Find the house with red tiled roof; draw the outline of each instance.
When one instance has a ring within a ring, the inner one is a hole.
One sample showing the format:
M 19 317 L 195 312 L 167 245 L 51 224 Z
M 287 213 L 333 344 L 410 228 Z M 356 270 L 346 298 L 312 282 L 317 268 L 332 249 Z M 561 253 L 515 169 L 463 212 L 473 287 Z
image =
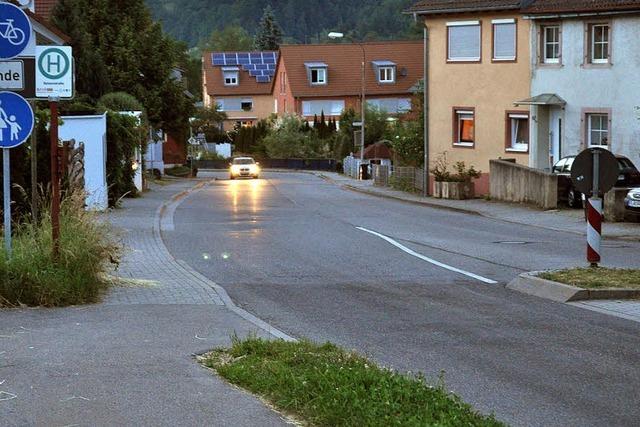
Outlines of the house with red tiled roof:
M 354 44 L 284 45 L 280 47 L 280 53 L 273 92 L 278 115 L 296 113 L 311 121 L 315 115 L 338 118 L 343 111 L 348 108 L 360 111 L 362 87 L 362 62 L 365 62 L 365 98 L 367 103 L 392 113 L 399 113 L 409 111 L 411 104 L 411 98 L 416 86 L 423 75 L 422 41 L 386 41 Z
M 203 102 L 206 107 L 218 106 L 219 110 L 225 112 L 228 118 L 223 124 L 224 130 L 230 130 L 237 126 L 253 126 L 259 121 L 267 118 L 276 112 L 272 91 L 277 60 L 279 52 L 266 51 L 264 52 L 204 52 L 202 57 L 203 69 Z
M 54 8 L 58 2 L 58 0 L 33 0 L 34 5 L 35 9 L 35 13 L 42 17 L 46 20 L 50 20 Z

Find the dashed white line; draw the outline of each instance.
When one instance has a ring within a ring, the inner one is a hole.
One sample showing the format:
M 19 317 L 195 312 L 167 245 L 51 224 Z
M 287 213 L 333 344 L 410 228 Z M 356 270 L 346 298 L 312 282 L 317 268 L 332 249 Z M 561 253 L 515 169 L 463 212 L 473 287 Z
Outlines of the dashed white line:
M 484 277 L 440 262 L 425 256 L 412 250 L 389 237 L 374 231 L 361 227 L 355 227 L 360 230 L 369 233 L 384 240 L 408 254 L 427 262 L 450 271 L 458 273 L 472 278 L 487 284 L 497 284 L 498 282 Z

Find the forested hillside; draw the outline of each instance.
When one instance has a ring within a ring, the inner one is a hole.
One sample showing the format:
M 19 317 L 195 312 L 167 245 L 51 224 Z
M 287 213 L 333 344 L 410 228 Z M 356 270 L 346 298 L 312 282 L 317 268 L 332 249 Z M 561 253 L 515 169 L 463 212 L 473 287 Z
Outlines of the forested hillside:
M 165 31 L 192 47 L 197 45 L 209 37 L 212 32 L 230 25 L 239 25 L 246 29 L 249 34 L 253 35 L 265 6 L 269 4 L 273 7 L 278 21 L 284 32 L 285 42 L 302 43 L 324 41 L 328 31 L 342 31 L 351 39 L 361 40 L 366 39 L 416 38 L 422 35 L 413 22 L 413 17 L 402 14 L 415 0 L 326 0 L 322 1 L 288 0 L 146 0 L 155 18 L 161 21 Z

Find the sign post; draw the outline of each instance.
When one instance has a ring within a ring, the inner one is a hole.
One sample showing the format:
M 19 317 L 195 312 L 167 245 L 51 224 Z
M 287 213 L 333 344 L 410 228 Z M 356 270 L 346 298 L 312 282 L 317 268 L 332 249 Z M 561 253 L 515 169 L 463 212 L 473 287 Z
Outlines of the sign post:
M 583 151 L 576 157 L 572 166 L 571 177 L 574 187 L 584 194 L 589 196 L 587 202 L 587 260 L 592 267 L 597 267 L 601 259 L 601 232 L 603 213 L 602 195 L 614 186 L 617 180 L 619 172 L 618 162 L 611 152 L 602 148 L 591 148 Z
M 73 65 L 72 48 L 68 46 L 36 46 L 36 76 L 35 91 L 36 97 L 49 99 L 51 117 L 50 130 L 51 172 L 52 194 L 51 220 L 52 226 L 53 255 L 54 259 L 58 259 L 59 251 L 60 223 L 60 178 L 58 169 L 59 157 L 58 143 L 59 139 L 58 132 L 58 101 L 62 98 L 68 99 L 73 97 Z
M 12 92 L 0 92 L 0 146 L 3 152 L 3 187 L 4 237 L 4 243 L 6 252 L 10 257 L 11 251 L 11 228 L 10 191 L 11 187 L 10 182 L 10 149 L 19 146 L 27 140 L 33 129 L 34 125 L 34 116 L 33 111 L 29 103 L 22 97 Z
M 3 197 L 4 245 L 7 256 L 11 257 L 11 214 L 10 149 L 24 143 L 31 133 L 34 125 L 34 115 L 30 105 L 24 98 L 11 92 L 0 91 L 0 145 L 3 155 Z M 21 54 L 27 47 L 30 41 L 32 30 L 31 22 L 23 10 L 11 3 L 4 2 L 0 4 L 0 60 L 10 60 Z M 16 61 L 1 62 L 0 68 L 2 75 L 0 79 L 0 88 L 24 90 L 24 82 L 23 78 L 24 66 L 22 62 Z

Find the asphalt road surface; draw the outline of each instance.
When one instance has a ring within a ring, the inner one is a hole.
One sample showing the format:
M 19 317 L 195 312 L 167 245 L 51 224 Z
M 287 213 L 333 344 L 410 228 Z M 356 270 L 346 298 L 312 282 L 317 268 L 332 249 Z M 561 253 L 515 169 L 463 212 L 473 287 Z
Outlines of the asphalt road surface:
M 225 288 L 237 304 L 291 335 L 321 341 L 328 340 L 368 355 L 384 365 L 404 371 L 422 372 L 435 381 L 443 371 L 446 386 L 482 411 L 513 425 L 612 426 L 638 426 L 640 411 L 640 323 L 520 294 L 503 286 L 519 272 L 584 264 L 585 244 L 584 237 L 349 192 L 310 174 L 264 173 L 264 179 L 252 181 L 219 180 L 190 196 L 175 210 L 175 230 L 163 233 L 170 252 Z M 640 266 L 640 243 L 608 241 L 605 245 L 603 257 L 610 266 Z

